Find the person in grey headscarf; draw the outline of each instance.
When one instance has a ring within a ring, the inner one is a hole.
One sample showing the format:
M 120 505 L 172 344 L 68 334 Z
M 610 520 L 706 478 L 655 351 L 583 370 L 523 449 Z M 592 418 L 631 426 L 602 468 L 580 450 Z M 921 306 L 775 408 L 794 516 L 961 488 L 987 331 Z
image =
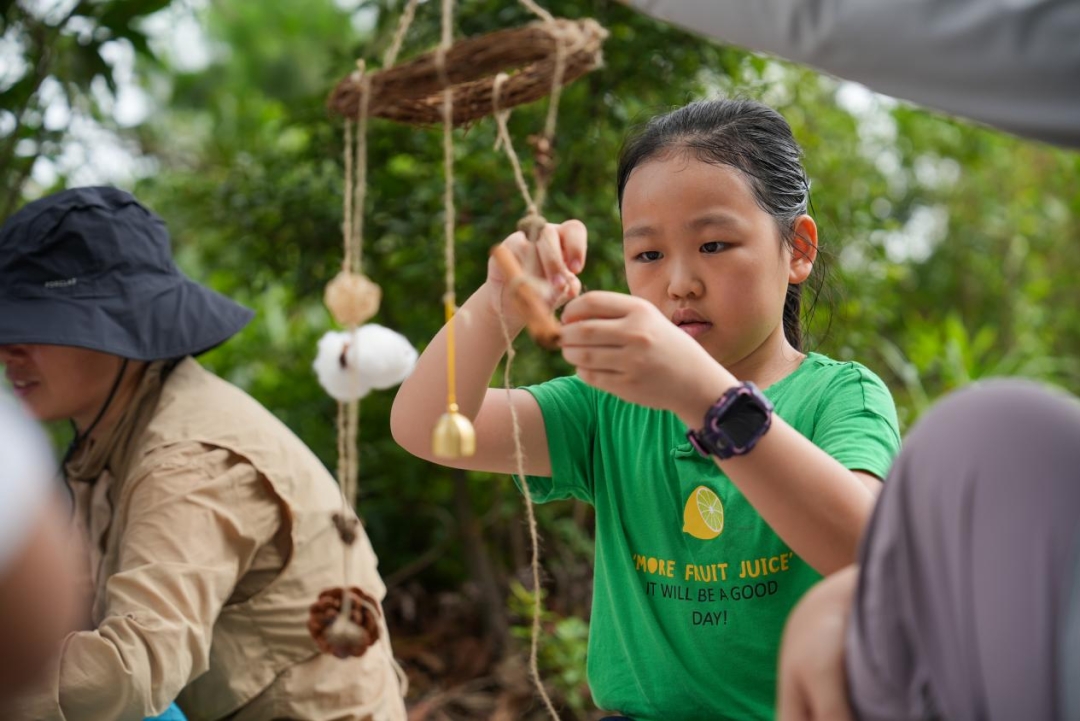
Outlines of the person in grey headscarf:
M 1068 147 L 1080 146 L 1080 2 L 1067 0 L 849 0 L 619 0 L 628 6 L 696 33 L 798 62 L 899 98 L 996 127 L 1018 135 Z
M 778 718 L 879 721 L 927 719 L 1079 719 L 1077 653 L 1080 649 L 1080 442 L 1080 401 L 1029 381 L 999 379 L 976 384 L 944 398 L 914 426 L 887 480 L 861 544 L 858 565 L 837 573 L 813 588 L 788 618 L 781 655 Z

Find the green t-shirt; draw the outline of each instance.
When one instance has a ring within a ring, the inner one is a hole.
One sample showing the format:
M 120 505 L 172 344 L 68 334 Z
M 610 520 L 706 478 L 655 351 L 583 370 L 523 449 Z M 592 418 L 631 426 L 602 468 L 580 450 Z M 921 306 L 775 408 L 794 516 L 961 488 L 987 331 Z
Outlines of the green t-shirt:
M 563 377 L 528 389 L 540 404 L 547 432 L 553 477 L 529 477 L 531 493 L 537 503 L 573 497 L 593 504 L 596 510 L 595 574 L 587 669 L 594 700 L 602 710 L 617 711 L 638 720 L 771 719 L 774 714 L 777 663 L 782 627 L 791 607 L 821 576 L 787 547 L 712 460 L 701 458 L 689 445 L 684 424 L 672 413 L 633 405 L 587 385 L 575 377 Z M 863 366 L 811 353 L 795 372 L 765 390 L 780 417 L 847 467 L 885 477 L 900 443 L 894 402 L 883 382 Z

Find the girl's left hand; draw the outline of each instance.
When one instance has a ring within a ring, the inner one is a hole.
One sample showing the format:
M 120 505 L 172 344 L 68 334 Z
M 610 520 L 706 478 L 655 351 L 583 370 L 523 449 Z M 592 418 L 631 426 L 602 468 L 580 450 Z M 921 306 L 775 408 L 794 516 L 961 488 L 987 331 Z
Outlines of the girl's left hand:
M 676 412 L 690 428 L 699 426 L 706 410 L 723 391 L 738 381 L 710 356 L 700 344 L 670 321 L 651 303 L 635 296 L 605 291 L 591 291 L 569 302 L 563 312 L 562 352 L 565 359 L 577 368 L 578 375 L 585 382 L 631 403 Z

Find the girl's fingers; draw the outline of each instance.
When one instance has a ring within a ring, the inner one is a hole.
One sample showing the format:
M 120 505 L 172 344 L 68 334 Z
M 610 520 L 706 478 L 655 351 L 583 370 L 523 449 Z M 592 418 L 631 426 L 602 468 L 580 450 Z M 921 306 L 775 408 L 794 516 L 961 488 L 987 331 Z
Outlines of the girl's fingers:
M 561 343 L 564 348 L 577 346 L 584 347 L 623 347 L 625 343 L 624 323 L 618 318 L 589 318 L 571 323 L 565 321 L 566 311 L 563 312 L 564 323 L 562 331 Z
M 626 362 L 625 349 L 620 347 L 604 346 L 579 346 L 569 347 L 563 346 L 562 355 L 566 361 L 577 368 L 579 372 L 583 370 L 602 372 L 623 372 L 622 367 Z
M 589 385 L 604 391 L 610 391 L 618 386 L 620 382 L 624 379 L 624 374 L 614 371 L 596 370 L 592 370 L 585 368 L 579 368 L 576 373 L 581 380 Z
M 558 228 L 564 261 L 570 272 L 576 275 L 580 273 L 585 265 L 587 245 L 587 228 L 581 221 L 572 219 L 564 222 Z
M 563 292 L 566 288 L 572 275 L 564 262 L 558 226 L 551 224 L 546 224 L 535 244 L 542 275 L 553 287 L 557 293 Z
M 568 303 L 562 315 L 562 320 L 564 324 L 574 323 L 591 318 L 620 318 L 626 316 L 635 309 L 640 299 L 621 293 L 606 291 L 590 291 Z

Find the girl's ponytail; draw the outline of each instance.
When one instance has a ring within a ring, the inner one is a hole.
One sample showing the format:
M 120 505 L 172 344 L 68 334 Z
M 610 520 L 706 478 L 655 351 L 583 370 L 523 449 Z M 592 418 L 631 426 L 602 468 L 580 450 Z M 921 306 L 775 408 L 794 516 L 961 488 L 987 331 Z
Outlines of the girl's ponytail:
M 788 342 L 794 349 L 801 352 L 803 336 L 801 318 L 802 284 L 788 284 L 783 311 L 783 329 Z

